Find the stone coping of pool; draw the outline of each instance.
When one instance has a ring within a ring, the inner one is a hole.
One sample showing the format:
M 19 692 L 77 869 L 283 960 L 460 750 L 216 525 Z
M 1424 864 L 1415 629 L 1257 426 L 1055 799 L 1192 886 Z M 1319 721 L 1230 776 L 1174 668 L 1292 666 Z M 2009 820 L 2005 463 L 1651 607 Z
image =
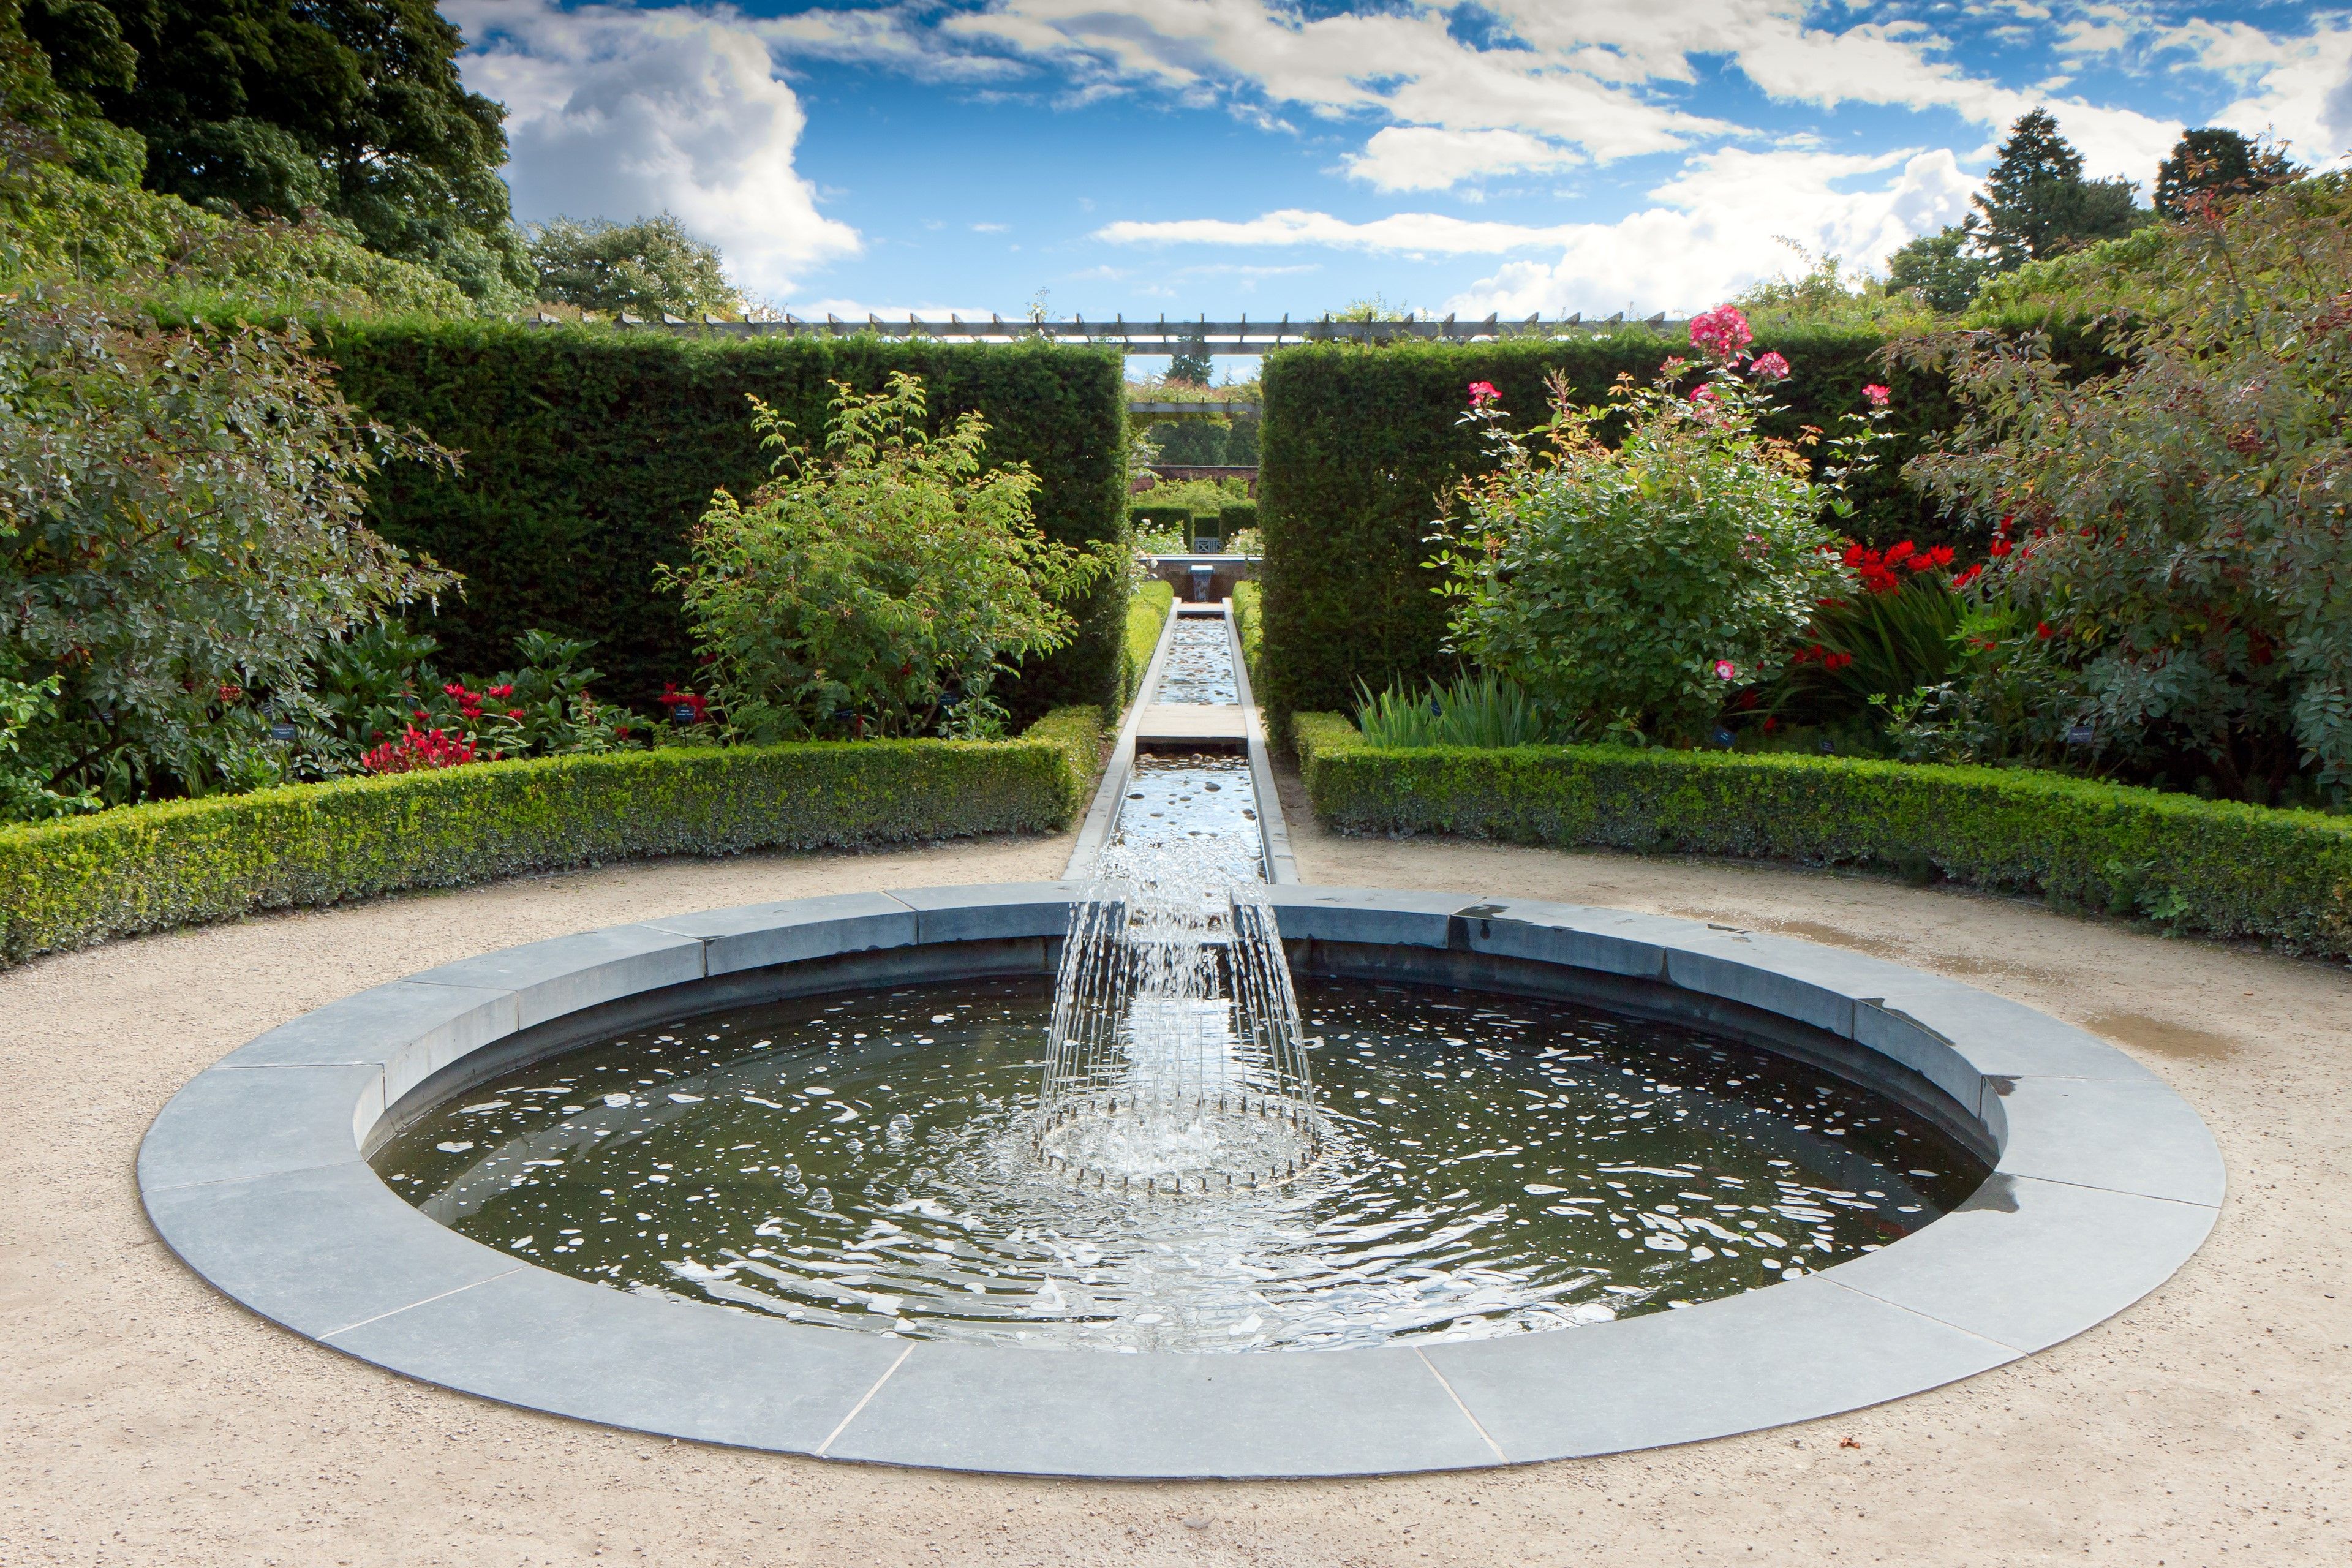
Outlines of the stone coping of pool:
M 2101 1040 L 2014 1002 L 1902 966 L 1791 939 L 1663 917 L 1502 898 L 1298 886 L 1269 891 L 1293 952 L 1416 952 L 1428 963 L 1533 964 L 1691 998 L 1696 1017 L 1739 1011 L 1796 1022 L 1947 1100 L 1998 1159 L 1970 1200 L 1899 1243 L 1814 1274 L 1688 1308 L 1573 1329 L 1323 1352 L 1134 1354 L 971 1344 L 813 1326 L 710 1304 L 627 1293 L 536 1268 L 439 1226 L 393 1193 L 362 1158 L 404 1119 L 469 1083 L 637 1021 L 782 994 L 989 973 L 1049 973 L 1076 882 L 843 894 L 646 921 L 485 953 L 351 995 L 262 1035 L 192 1079 L 155 1119 L 137 1160 L 143 1203 L 161 1237 L 194 1270 L 253 1311 L 332 1348 L 415 1379 L 507 1404 L 687 1440 L 845 1459 L 980 1471 L 1101 1478 L 1274 1478 L 1394 1473 L 1527 1462 L 1685 1443 L 1830 1415 L 1964 1379 L 2084 1331 L 2158 1287 L 2201 1245 L 2225 1193 L 2220 1152 L 2195 1111 L 2150 1073 Z

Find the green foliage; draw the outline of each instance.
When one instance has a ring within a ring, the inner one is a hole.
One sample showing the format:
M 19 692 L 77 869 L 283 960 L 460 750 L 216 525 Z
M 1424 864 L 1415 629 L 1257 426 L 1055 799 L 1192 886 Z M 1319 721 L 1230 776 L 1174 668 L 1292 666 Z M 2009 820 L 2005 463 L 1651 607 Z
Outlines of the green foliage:
M 1129 605 L 1123 654 L 1121 690 L 1122 706 L 1137 695 L 1176 600 L 1174 586 L 1164 581 L 1152 579 L 1136 583 Z
M 1943 333 L 1907 346 L 1910 361 L 1947 374 L 1970 412 L 1944 451 L 1915 461 L 1913 473 L 1955 513 L 1996 537 L 1986 592 L 2021 608 L 2001 640 L 2058 643 L 2082 710 L 2108 747 L 2186 750 L 2208 766 L 2223 791 L 2240 798 L 2272 799 L 2302 762 L 2332 788 L 2352 786 L 2352 502 L 2341 482 L 2352 457 L 2341 414 L 2352 398 L 2352 312 L 2340 290 L 2352 270 L 2352 232 L 2340 220 L 2348 195 L 2343 180 L 2297 182 L 2173 226 L 2161 273 L 2142 279 L 2165 302 L 2115 330 L 2121 368 L 2086 378 L 2052 356 L 2046 338 L 1984 332 Z
M 2160 163 L 2153 198 L 2154 210 L 2161 216 L 2177 220 L 2189 216 L 2199 201 L 2226 200 L 2250 195 L 2300 177 L 2305 172 L 2294 164 L 2281 148 L 2230 129 L 2217 127 L 2186 130 L 2170 154 Z
M 1186 346 L 1171 356 L 1165 378 L 1170 383 L 1204 387 L 1209 384 L 1213 373 L 1212 357 L 1207 351 L 1204 335 L 1196 332 L 1186 342 Z
M 2224 937 L 2259 937 L 2337 956 L 2352 952 L 2352 823 L 2315 813 L 2270 810 L 2021 770 L 1911 765 L 1855 760 L 1601 747 L 1378 751 L 1337 714 L 1298 714 L 1292 724 L 1305 781 L 1318 817 L 1339 831 L 1367 834 L 1450 833 L 1523 843 L 1783 859 L 1807 863 L 1931 868 L 1956 882 L 2010 891 L 2040 891 L 2055 902 L 2105 907 L 2123 887 L 2134 906 L 2177 927 Z
M 488 310 L 514 309 L 531 278 L 498 171 L 507 159 L 502 107 L 463 88 L 456 59 L 464 39 L 425 0 L 353 0 L 326 7 L 284 0 L 104 0 L 116 29 L 49 30 L 44 39 L 62 78 L 91 77 L 91 95 L 108 120 L 145 139 L 147 186 L 221 213 L 268 213 L 289 220 L 316 206 L 347 225 L 375 252 L 415 263 L 454 283 Z M 46 2 L 45 14 L 82 13 L 86 6 Z M 118 68 L 125 48 L 136 61 L 126 80 Z
M 1726 358 L 1687 398 L 1669 373 L 1646 388 L 1620 384 L 1607 405 L 1580 407 L 1560 397 L 1543 449 L 1531 453 L 1491 402 L 1463 416 L 1487 427 L 1497 458 L 1496 471 L 1462 486 L 1460 521 L 1441 532 L 1453 647 L 1485 669 L 1517 682 L 1561 734 L 1685 739 L 1708 731 L 1730 693 L 1776 676 L 1821 602 L 1850 592 L 1853 575 L 1834 553 L 1838 535 L 1822 519 L 1848 505 L 1836 480 L 1814 482 L 1798 448 L 1758 434 L 1757 417 L 1770 406 L 1769 395 Z M 1873 441 L 1868 416 L 1847 416 L 1854 458 Z M 1604 423 L 1622 429 L 1614 448 L 1599 439 Z
M 1791 245 L 1810 265 L 1801 275 L 1781 277 L 1756 284 L 1735 298 L 1733 303 L 1740 308 L 1758 331 L 1766 333 L 1795 328 L 1885 331 L 1924 324 L 1930 310 L 1905 287 L 1885 285 L 1865 273 L 1848 273 L 1841 257 L 1817 257 Z
M 1687 343 L 1633 330 L 1605 337 L 1456 346 L 1406 342 L 1375 350 L 1342 345 L 1288 346 L 1267 356 L 1265 448 L 1259 491 L 1268 663 L 1263 698 L 1277 726 L 1289 710 L 1339 709 L 1350 702 L 1359 679 L 1378 688 L 1397 678 L 1413 685 L 1448 673 L 1454 661 L 1443 651 L 1447 613 L 1427 538 L 1445 491 L 1464 476 L 1488 470 L 1494 461 L 1476 429 L 1458 424 L 1471 381 L 1496 384 L 1505 407 L 1535 416 L 1549 406 L 1548 375 L 1565 373 L 1575 402 L 1597 403 L 1621 374 L 1646 382 L 1669 355 L 1690 353 Z M 1790 331 L 1762 335 L 1754 347 L 1783 353 L 1794 369 L 1776 391 L 1780 411 L 1763 421 L 1765 434 L 1790 440 L 1860 405 L 1864 384 L 1892 386 L 1890 460 L 1850 485 L 1858 510 L 1845 527 L 1862 540 L 1941 539 L 1946 530 L 1894 470 L 1954 416 L 1938 379 L 1882 363 L 1883 339 L 1872 333 Z
M 955 346 L 868 338 L 721 341 L 604 327 L 531 329 L 488 322 L 391 322 L 338 327 L 330 344 L 346 395 L 390 423 L 417 426 L 466 458 L 462 475 L 392 472 L 374 489 L 370 521 L 395 542 L 429 552 L 466 574 L 466 596 L 426 624 L 458 668 L 494 668 L 520 633 L 537 626 L 593 640 L 622 702 L 647 704 L 667 682 L 689 684 L 695 659 L 678 599 L 656 587 L 656 563 L 683 562 L 688 535 L 717 486 L 745 494 L 761 483 L 768 468 L 744 397 L 755 393 L 801 429 L 822 428 L 835 381 L 874 391 L 898 370 L 922 377 L 940 418 L 974 409 L 988 419 L 992 461 L 1025 464 L 1041 480 L 1034 512 L 1046 538 L 1077 548 L 1125 538 L 1124 384 L 1116 354 L 1041 345 Z M 1023 719 L 1070 701 L 1115 707 L 1127 598 L 1123 584 L 1107 579 L 1072 608 L 1080 625 L 1077 641 L 994 694 Z
M 89 308 L 36 295 L 0 307 L 0 665 L 11 679 L 56 682 L 53 705 L 16 738 L 19 759 L 37 760 L 47 789 L 113 800 L 250 787 L 281 776 L 286 761 L 258 693 L 281 713 L 303 710 L 310 661 L 329 639 L 449 584 L 429 563 L 415 563 L 361 523 L 367 483 L 388 459 L 418 466 L 446 455 L 361 416 L 343 401 L 299 331 L 131 330 Z
M 1394 684 L 1378 694 L 1361 687 L 1355 721 L 1368 743 L 1380 748 L 1450 747 L 1491 748 L 1534 744 L 1551 739 L 1550 729 L 1526 691 L 1508 679 L 1484 673 L 1464 675 L 1448 684 L 1433 682 L 1418 693 Z
M 1245 532 L 1255 532 L 1258 523 L 1258 508 L 1254 500 L 1229 501 L 1217 510 L 1217 533 L 1228 551 L 1235 549 L 1234 540 Z
M 615 316 L 625 311 L 646 320 L 658 320 L 664 311 L 695 321 L 707 314 L 740 318 L 744 300 L 726 278 L 718 249 L 691 237 L 674 216 L 667 213 L 626 224 L 601 219 L 581 222 L 561 217 L 526 231 L 539 300 Z
M 310 905 L 652 855 L 719 855 L 765 848 L 811 849 L 918 841 L 967 834 L 1056 832 L 1080 810 L 1103 741 L 1100 711 L 1077 708 L 1051 714 L 1016 742 L 974 742 L 931 740 L 712 749 L 679 748 L 484 764 L 111 810 L 59 823 L 0 828 L 0 958 L 10 963 L 106 940 L 268 909 Z
M 603 675 L 585 661 L 591 644 L 538 630 L 516 639 L 517 664 L 492 676 L 445 677 L 431 662 L 436 641 L 394 622 L 382 622 L 327 646 L 317 661 L 310 698 L 320 721 L 317 733 L 303 732 L 295 763 L 305 776 L 338 776 L 359 769 L 363 753 L 414 729 L 456 738 L 484 761 L 605 752 L 662 734 L 667 728 L 597 700 L 590 689 Z
M 2007 270 L 2105 239 L 2116 238 L 2155 220 L 2153 213 L 2136 205 L 2133 183 L 2121 179 L 2094 181 L 2084 178 L 2082 155 L 2060 134 L 2056 120 L 2039 107 L 2020 117 L 2002 145 L 1969 221 L 1974 244 L 1997 270 Z
M 1948 314 L 1963 310 L 1975 300 L 1993 268 L 1991 263 L 1975 251 L 1971 231 L 1958 226 L 1947 226 L 1937 234 L 1918 236 L 1895 251 L 1888 260 L 1888 289 L 1910 292 L 1933 311 Z
M 1941 573 L 1916 574 L 1885 591 L 1863 591 L 1818 606 L 1804 636 L 1809 639 L 1759 711 L 1830 722 L 1872 717 L 1874 708 L 1943 681 L 1953 668 L 1964 603 Z
M 1252 683 L 1253 694 L 1263 707 L 1261 664 L 1264 627 L 1263 586 L 1255 580 L 1243 580 L 1234 583 L 1232 594 L 1233 613 L 1246 669 Z
M 792 425 L 754 395 L 752 422 L 776 454 L 772 478 L 742 504 L 722 487 L 690 540 L 690 563 L 658 570 L 657 581 L 682 593 L 706 672 L 732 736 L 759 743 L 803 737 L 892 737 L 940 732 L 974 740 L 1001 735 L 1005 713 L 990 692 L 1018 659 L 1067 647 L 1077 627 L 1061 605 L 1108 574 L 1112 558 L 1100 550 L 1082 551 L 1043 538 L 1031 513 L 1038 479 L 1024 464 L 983 465 L 987 421 L 970 411 L 931 434 L 922 381 L 901 371 L 875 395 L 837 383 L 821 456 L 791 441 Z

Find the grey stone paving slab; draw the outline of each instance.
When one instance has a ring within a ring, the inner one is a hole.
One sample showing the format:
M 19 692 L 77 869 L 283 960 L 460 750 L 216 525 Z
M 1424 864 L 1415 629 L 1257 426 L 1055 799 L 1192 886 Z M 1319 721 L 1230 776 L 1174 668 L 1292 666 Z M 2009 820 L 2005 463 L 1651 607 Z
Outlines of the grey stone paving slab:
M 517 1029 L 519 1013 L 511 991 L 396 981 L 346 996 L 271 1030 L 228 1055 L 217 1066 L 228 1068 L 358 1064 L 383 1065 L 421 1047 L 450 1061 Z
M 1282 937 L 1444 948 L 1448 944 L 1449 922 L 1454 910 L 1479 900 L 1456 893 L 1332 888 L 1311 885 L 1281 885 L 1267 890 Z
M 2204 1239 L 2219 1215 L 2212 1207 L 1996 1173 L 1969 1201 L 1901 1243 L 1826 1271 L 1832 1281 L 2030 1352 L 2057 1343 L 2119 1311 L 2159 1286 Z
M 718 910 L 643 922 L 652 928 L 700 938 L 707 942 L 706 970 L 711 976 L 858 951 L 909 945 L 918 940 L 918 915 L 902 900 L 883 893 L 853 893 Z
M 1999 1168 L 2001 1172 L 2206 1205 L 2219 1205 L 2226 1194 L 2226 1172 L 2210 1132 L 2187 1103 L 2160 1082 L 2028 1078 L 1996 1080 L 1996 1087 L 2008 1086 L 1997 1102 L 2007 1127 Z
M 1484 903 L 1473 900 L 1457 910 L 1472 951 L 1643 978 L 1659 978 L 1664 974 L 1664 949 L 1652 938 L 1663 932 L 1636 933 L 1622 929 L 1612 912 L 1525 900 L 1498 900 Z
M 1850 993 L 1838 989 L 1831 976 L 1838 966 L 1825 961 L 1835 956 L 1829 949 L 1799 954 L 1789 950 L 1796 945 L 1762 937 L 1707 929 L 1694 932 L 1666 948 L 1666 973 L 1672 983 L 1685 989 L 1730 1000 L 1806 1023 L 1846 1038 L 1853 1036 L 1854 1003 Z
M 1910 1016 L 1945 1037 L 1977 1070 L 1989 1076 L 2013 1077 L 2034 1076 L 2105 1078 L 2156 1083 L 2156 1076 L 2122 1051 L 2093 1035 L 2012 1000 L 1956 983 L 1940 984 L 1930 976 L 1915 976 L 1909 983 L 1891 987 L 1884 994 L 1884 1005 Z
M 188 1082 L 157 1116 L 141 1147 L 137 1170 L 142 1191 L 203 1183 L 237 1181 L 263 1174 L 351 1162 L 359 1157 L 361 1137 L 383 1112 L 383 1069 L 373 1065 L 327 1065 L 209 1069 Z
M 1430 1347 L 1424 1352 L 1507 1457 L 1515 1461 L 1604 1453 L 1692 1441 L 1811 1418 L 1895 1398 L 1988 1369 L 2014 1355 L 2002 1346 L 1813 1276 L 1695 1307 L 1590 1327 Z
M 513 990 L 517 994 L 520 1027 L 529 1027 L 592 1005 L 703 977 L 704 943 L 698 939 L 645 925 L 625 925 L 518 946 L 443 965 L 407 977 L 417 982 Z
M 144 1195 L 149 1215 L 160 1235 L 190 1267 L 251 1310 L 313 1338 L 523 1267 L 522 1262 L 428 1221 L 385 1186 L 368 1165 L 355 1159 L 346 1163 L 227 1182 L 152 1190 Z
M 923 943 L 1035 937 L 1060 937 L 1067 933 L 1069 903 L 1083 895 L 1086 884 L 1078 880 L 894 889 L 891 895 L 914 910 L 919 917 L 918 940 Z
M 1042 1352 L 922 1342 L 826 1451 L 834 1457 L 1006 1473 L 1148 1478 L 1339 1475 L 1492 1465 L 1497 1458 L 1428 1367 L 1408 1349 L 1323 1352 L 1118 1355 L 1087 1352 Z
M 418 1379 L 508 1404 L 690 1440 L 806 1453 L 815 1450 L 897 1361 L 907 1342 L 882 1336 L 815 1329 L 703 1304 L 641 1297 L 529 1268 L 350 1329 L 326 1342 L 356 1356 Z

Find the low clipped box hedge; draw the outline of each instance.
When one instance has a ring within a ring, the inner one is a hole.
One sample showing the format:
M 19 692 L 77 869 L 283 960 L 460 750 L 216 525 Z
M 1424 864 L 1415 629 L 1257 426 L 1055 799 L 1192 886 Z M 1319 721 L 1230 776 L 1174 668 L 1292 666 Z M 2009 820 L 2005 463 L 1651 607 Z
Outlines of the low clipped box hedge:
M 2352 821 L 2315 813 L 2276 810 L 2024 771 L 1825 758 L 1588 747 L 1377 749 L 1337 713 L 1296 714 L 1293 739 L 1316 815 L 1336 829 L 1357 833 L 1449 833 L 1523 843 L 1878 866 L 1995 889 L 2041 893 L 2055 903 L 2145 914 L 2181 930 L 2271 941 L 2305 952 L 2352 954 Z
M 1103 712 L 1080 706 L 1054 711 L 1016 740 L 998 742 L 925 740 L 797 743 L 761 748 L 677 748 L 496 763 L 121 808 L 62 821 L 0 828 L 0 963 L 267 909 L 309 905 L 639 857 L 842 847 L 982 834 L 1059 831 L 1081 810 L 1101 756 Z
M 1147 580 L 1137 584 L 1129 605 L 1124 650 L 1122 686 L 1122 702 L 1132 700 L 1139 689 L 1176 599 L 1173 586 L 1163 580 Z
M 1245 579 L 1234 584 L 1232 598 L 1235 629 L 1255 696 L 1262 679 L 1260 656 L 1263 640 L 1263 591 L 1260 583 Z

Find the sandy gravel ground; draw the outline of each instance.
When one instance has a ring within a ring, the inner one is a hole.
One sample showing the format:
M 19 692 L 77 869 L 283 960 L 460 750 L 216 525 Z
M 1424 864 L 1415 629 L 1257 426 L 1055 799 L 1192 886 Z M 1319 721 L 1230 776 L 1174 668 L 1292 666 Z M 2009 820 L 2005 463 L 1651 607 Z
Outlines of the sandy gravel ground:
M 0 1564 L 1044 1563 L 1097 1564 L 2343 1563 L 2352 1561 L 2351 1246 L 2352 973 L 2050 915 L 2031 905 L 1816 874 L 1454 844 L 1331 839 L 1291 809 L 1302 870 L 1313 880 L 1517 894 L 1699 916 L 1857 947 L 1958 975 L 2093 1027 L 2149 1064 L 2204 1112 L 2229 1162 L 2232 1193 L 2214 1237 L 2167 1288 L 2111 1323 L 2035 1358 L 1906 1402 L 1801 1427 L 1615 1458 L 1434 1479 L 1279 1485 L 1099 1486 L 874 1469 L 664 1443 L 496 1406 L 405 1382 L 280 1331 L 215 1296 L 157 1244 L 136 1202 L 131 1160 L 151 1117 L 184 1079 L 256 1032 L 353 989 L 483 949 L 663 913 L 814 892 L 1054 876 L 1067 839 L 960 845 L 900 854 L 638 866 L 253 921 L 46 960 L 0 978 Z

